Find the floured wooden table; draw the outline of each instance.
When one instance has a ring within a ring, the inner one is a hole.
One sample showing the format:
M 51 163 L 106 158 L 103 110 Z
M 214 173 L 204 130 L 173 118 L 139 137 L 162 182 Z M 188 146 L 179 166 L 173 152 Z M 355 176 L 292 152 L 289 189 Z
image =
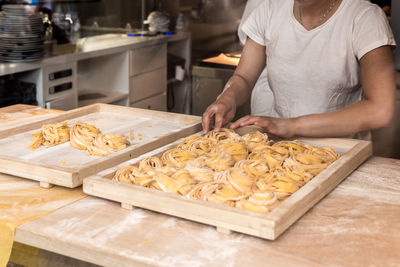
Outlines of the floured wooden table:
M 0 125 L 2 130 L 12 128 L 21 124 L 34 121 L 52 117 L 62 112 L 57 110 L 49 109 L 44 109 L 36 106 L 21 104 L 11 106 L 0 108 Z
M 235 233 L 228 235 L 217 233 L 215 228 L 140 209 L 130 211 L 122 209 L 118 203 L 88 197 L 40 218 L 17 227 L 15 241 L 100 265 L 109 266 L 153 265 L 164 266 L 363 266 L 399 266 L 400 259 L 400 161 L 386 158 L 372 157 L 362 165 L 275 241 L 268 241 Z

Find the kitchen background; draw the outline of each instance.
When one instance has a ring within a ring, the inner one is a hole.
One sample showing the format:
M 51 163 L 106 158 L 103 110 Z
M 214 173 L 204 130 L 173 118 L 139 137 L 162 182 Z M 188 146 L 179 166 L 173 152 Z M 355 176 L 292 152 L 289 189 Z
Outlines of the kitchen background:
M 175 29 L 177 19 L 180 13 L 184 16 L 184 18 L 187 23 L 187 30 L 192 33 L 192 54 L 195 59 L 213 55 L 221 51 L 229 52 L 241 50 L 237 35 L 237 28 L 247 0 L 165 0 L 161 1 L 153 0 L 138 1 L 132 0 L 104 0 L 102 1 L 77 3 L 71 4 L 54 4 L 63 12 L 68 12 L 68 10 L 75 10 L 80 17 L 82 25 L 92 26 L 125 28 L 129 22 L 131 27 L 140 29 L 142 26 L 142 19 L 147 17 L 150 12 L 155 10 L 159 10 L 168 14 L 170 18 L 170 30 Z M 144 15 L 142 16 L 142 7 L 144 3 Z
M 193 53 L 194 58 L 212 55 L 219 51 L 230 52 L 236 51 L 241 49 L 237 36 L 237 29 L 247 0 L 46 0 L 39 2 L 44 6 L 51 8 L 54 13 L 60 13 L 64 14 L 71 13 L 79 17 L 81 26 L 81 33 L 83 37 L 96 33 L 93 29 L 97 28 L 100 33 L 108 30 L 102 28 L 123 28 L 130 27 L 134 29 L 139 29 L 143 28 L 143 20 L 147 18 L 151 11 L 158 10 L 164 12 L 169 15 L 170 21 L 170 29 L 174 31 L 179 14 L 181 13 L 187 25 L 187 30 L 192 33 Z M 386 7 L 392 6 L 392 10 L 393 14 L 400 13 L 400 5 L 399 1 L 384 0 L 371 0 L 382 6 L 390 18 L 390 12 Z M 396 33 L 400 31 L 400 16 L 393 16 L 390 19 Z M 37 3 L 40 1 L 34 0 L 1 0 L 0 5 L 5 4 L 22 2 Z M 399 57 L 398 67 L 400 70 L 400 62 L 399 51 L 396 51 L 396 57 Z
M 186 85 L 189 84 L 191 92 L 190 100 L 177 83 L 168 83 L 168 104 L 168 111 L 189 113 L 200 115 L 222 89 L 224 84 L 234 71 L 234 66 L 221 64 L 206 63 L 202 60 L 224 53 L 228 56 L 240 52 L 241 47 L 237 34 L 237 29 L 247 1 L 243 0 L 75 0 L 39 1 L 31 0 L 31 4 L 40 4 L 42 12 L 49 11 L 56 14 L 68 14 L 74 19 L 79 18 L 79 32 L 80 38 L 90 37 L 112 33 L 125 33 L 131 31 L 143 32 L 149 28 L 143 22 L 153 10 L 161 11 L 170 18 L 169 31 L 174 32 L 179 31 L 190 32 L 189 53 L 185 57 L 187 68 Z M 397 90 L 397 107 L 395 125 L 388 129 L 374 131 L 373 135 L 376 155 L 380 155 L 400 158 L 400 97 L 399 90 Z M 383 8 L 388 16 L 398 43 L 400 43 L 400 0 L 372 0 Z M 94 61 L 87 60 L 77 64 L 77 68 L 86 71 L 99 64 Z M 396 67 L 400 71 L 400 48 L 395 51 Z M 250 111 L 248 103 L 238 111 L 242 115 Z M 2 0 L 0 5 L 19 2 L 14 0 Z M 400 73 L 396 75 L 400 84 Z M 80 76 L 84 82 L 86 74 Z M 0 80 L 7 76 L 0 74 Z M 188 102 L 190 106 L 185 106 L 184 102 Z M 51 18 L 55 14 L 49 14 Z M 59 43 L 63 42 L 60 37 Z

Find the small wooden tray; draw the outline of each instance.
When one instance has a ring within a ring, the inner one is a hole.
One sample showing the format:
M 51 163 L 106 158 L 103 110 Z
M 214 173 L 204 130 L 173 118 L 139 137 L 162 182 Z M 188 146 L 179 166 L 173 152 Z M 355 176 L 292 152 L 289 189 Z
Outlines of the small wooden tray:
M 371 142 L 351 139 L 318 139 L 304 138 L 299 140 L 305 143 L 320 146 L 329 146 L 341 153 L 341 157 L 326 169 L 283 202 L 269 214 L 259 214 L 221 204 L 198 200 L 191 200 L 179 195 L 119 182 L 112 180 L 115 171 L 123 166 L 136 164 L 141 160 L 150 156 L 159 155 L 170 148 L 174 147 L 182 141 L 180 140 L 117 166 L 85 179 L 83 183 L 83 189 L 85 193 L 102 198 L 120 202 L 122 207 L 128 209 L 139 207 L 210 225 L 215 226 L 219 232 L 227 233 L 234 231 L 266 239 L 274 240 L 329 192 L 372 154 L 372 147 Z
M 72 188 L 82 185 L 83 178 L 94 174 L 159 147 L 172 142 L 182 137 L 195 133 L 201 129 L 201 117 L 140 109 L 104 104 L 95 104 L 62 113 L 51 118 L 26 124 L 6 130 L 0 130 L 0 172 L 40 181 L 41 187 L 49 187 L 53 184 Z M 134 140 L 131 140 L 132 145 L 125 149 L 102 157 L 88 156 L 85 151 L 70 147 L 69 142 L 48 148 L 42 147 L 33 151 L 27 147 L 33 142 L 32 133 L 39 132 L 42 125 L 65 121 L 71 125 L 76 122 L 83 122 L 92 124 L 100 129 L 104 133 L 110 133 L 123 134 L 129 137 L 133 131 Z

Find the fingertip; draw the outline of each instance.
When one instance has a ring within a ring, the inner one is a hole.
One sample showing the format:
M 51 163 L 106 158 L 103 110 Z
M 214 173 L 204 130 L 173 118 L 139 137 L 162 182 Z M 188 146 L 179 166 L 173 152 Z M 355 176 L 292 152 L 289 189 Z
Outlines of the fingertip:
M 217 131 L 219 131 L 222 126 L 222 125 L 223 124 L 219 123 L 216 122 L 214 126 L 214 130 Z
M 204 126 L 206 125 L 202 125 L 202 129 L 203 127 L 202 131 L 204 135 L 207 131 L 206 127 Z
M 243 121 L 241 122 L 240 122 L 239 126 L 242 127 L 247 126 L 248 125 L 247 121 Z
M 202 124 L 203 132 L 207 133 L 209 130 L 210 119 L 210 115 L 206 111 L 203 115 L 202 120 Z
M 236 121 L 231 124 L 230 128 L 233 129 L 239 128 L 241 124 L 241 119 L 240 119 Z
M 214 125 L 214 129 L 217 130 L 217 129 L 219 130 L 222 126 L 223 121 L 221 115 L 217 114 L 219 115 L 216 115 Z

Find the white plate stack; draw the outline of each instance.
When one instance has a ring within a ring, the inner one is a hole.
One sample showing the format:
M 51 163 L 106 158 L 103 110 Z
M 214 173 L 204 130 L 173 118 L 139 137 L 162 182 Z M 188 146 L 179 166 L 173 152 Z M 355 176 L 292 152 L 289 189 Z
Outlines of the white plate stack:
M 35 61 L 42 58 L 44 53 L 44 45 L 43 24 L 41 16 L 34 12 L 34 6 L 20 5 L 3 5 L 0 14 L 0 61 L 17 62 Z

